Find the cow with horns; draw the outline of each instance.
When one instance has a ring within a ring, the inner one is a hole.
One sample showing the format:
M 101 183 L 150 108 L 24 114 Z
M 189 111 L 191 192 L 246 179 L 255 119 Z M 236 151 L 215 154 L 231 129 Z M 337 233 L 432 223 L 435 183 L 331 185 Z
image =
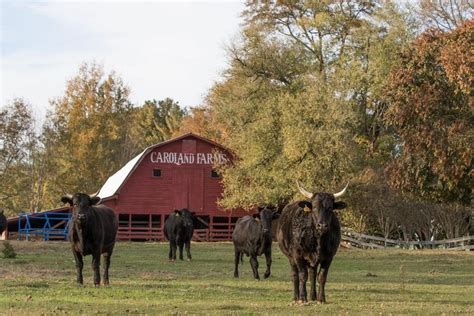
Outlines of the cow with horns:
M 96 287 L 100 285 L 100 259 L 102 253 L 104 258 L 104 268 L 103 281 L 104 285 L 109 285 L 109 269 L 111 256 L 114 248 L 118 226 L 117 218 L 113 210 L 106 206 L 99 203 L 101 198 L 95 195 L 90 196 L 84 193 L 75 193 L 77 194 L 64 196 L 60 199 L 64 203 L 68 203 L 72 208 L 72 218 L 69 223 L 68 238 L 72 246 L 72 251 L 76 262 L 77 278 L 77 283 L 83 285 L 83 256 L 92 255 L 92 266 L 94 273 L 94 283 Z
M 333 210 L 338 209 L 343 209 L 347 206 L 344 202 L 335 200 L 344 194 L 348 185 L 341 191 L 335 194 L 327 193 L 312 193 L 300 187 L 297 181 L 298 189 L 308 200 L 294 202 L 286 205 L 282 213 L 277 231 L 277 237 L 280 249 L 288 257 L 292 272 L 292 278 L 294 289 L 294 299 L 298 304 L 307 302 L 306 284 L 309 270 L 310 286 L 310 299 L 325 303 L 325 285 L 329 268 L 338 248 L 341 238 L 341 230 L 339 221 Z M 318 278 L 319 287 L 316 291 L 316 278 Z

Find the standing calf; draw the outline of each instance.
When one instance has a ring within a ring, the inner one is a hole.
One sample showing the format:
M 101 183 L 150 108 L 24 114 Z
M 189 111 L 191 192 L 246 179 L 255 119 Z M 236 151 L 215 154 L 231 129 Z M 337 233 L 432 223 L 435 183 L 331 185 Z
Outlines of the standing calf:
M 82 273 L 83 267 L 83 256 L 92 255 L 92 266 L 94 273 L 94 282 L 95 286 L 100 286 L 100 270 L 99 272 L 101 254 L 103 254 L 105 263 L 103 278 L 104 285 L 109 285 L 109 270 L 111 257 L 115 243 L 118 226 L 118 222 L 115 214 L 113 210 L 104 205 L 96 205 L 101 199 L 96 196 L 92 196 L 82 193 L 75 193 L 77 194 L 63 196 L 61 200 L 64 203 L 69 203 L 72 208 L 72 218 L 69 223 L 68 232 L 68 238 L 72 246 L 72 250 L 75 259 L 77 272 L 77 282 L 83 285 L 83 277 Z
M 346 204 L 342 202 L 336 202 L 335 199 L 343 195 L 347 187 L 338 193 L 311 193 L 298 186 L 300 191 L 310 201 L 300 201 L 289 204 L 283 210 L 277 233 L 277 237 L 281 251 L 288 257 L 291 266 L 294 291 L 294 300 L 300 303 L 307 302 L 306 284 L 309 270 L 310 286 L 310 299 L 325 303 L 325 285 L 329 268 L 340 243 L 341 233 L 339 220 L 333 210 L 346 208 Z M 319 288 L 316 292 L 316 277 L 318 277 Z
M 187 209 L 183 209 L 179 210 L 175 209 L 170 215 L 167 219 L 165 223 L 165 228 L 164 233 L 165 237 L 169 240 L 170 247 L 169 254 L 169 261 L 176 261 L 176 251 L 179 246 L 179 259 L 183 261 L 183 247 L 185 244 L 187 256 L 188 261 L 191 261 L 192 258 L 190 250 L 190 245 L 194 230 L 193 218 L 193 214 Z
M 250 257 L 250 261 L 254 276 L 255 279 L 260 279 L 258 272 L 258 264 L 257 257 L 265 253 L 267 269 L 264 275 L 264 278 L 269 278 L 271 271 L 270 272 L 272 260 L 271 256 L 272 236 L 272 220 L 278 218 L 279 214 L 274 210 L 267 207 L 260 208 L 256 218 L 249 215 L 243 217 L 238 220 L 232 235 L 235 253 L 235 266 L 234 277 L 239 278 L 238 266 L 242 259 L 243 253 Z

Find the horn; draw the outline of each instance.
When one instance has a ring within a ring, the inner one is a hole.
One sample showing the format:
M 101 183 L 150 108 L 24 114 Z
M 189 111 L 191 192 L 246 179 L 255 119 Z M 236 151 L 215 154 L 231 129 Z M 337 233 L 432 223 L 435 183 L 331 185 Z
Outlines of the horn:
M 65 193 L 61 198 L 61 202 L 64 203 L 70 203 L 68 204 L 72 205 L 72 201 L 73 195 Z
M 95 197 L 99 194 L 100 190 L 99 190 L 94 193 L 90 195 L 90 198 L 94 198 Z
M 335 198 L 341 197 L 345 192 L 349 184 L 349 182 L 348 182 L 342 191 L 333 194 Z
M 298 180 L 296 180 L 296 183 L 298 188 L 302 195 L 310 199 L 312 198 L 314 194 L 302 188 L 299 184 Z

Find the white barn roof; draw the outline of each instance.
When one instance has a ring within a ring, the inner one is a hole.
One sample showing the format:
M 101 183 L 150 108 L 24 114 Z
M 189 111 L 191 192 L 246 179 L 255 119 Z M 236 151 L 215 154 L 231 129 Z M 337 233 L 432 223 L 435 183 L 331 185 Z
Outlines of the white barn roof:
M 119 170 L 114 174 L 110 177 L 109 177 L 105 183 L 101 188 L 98 194 L 98 196 L 102 199 L 108 198 L 113 196 L 118 190 L 124 182 L 135 166 L 148 149 L 148 148 L 141 153 L 132 159 Z

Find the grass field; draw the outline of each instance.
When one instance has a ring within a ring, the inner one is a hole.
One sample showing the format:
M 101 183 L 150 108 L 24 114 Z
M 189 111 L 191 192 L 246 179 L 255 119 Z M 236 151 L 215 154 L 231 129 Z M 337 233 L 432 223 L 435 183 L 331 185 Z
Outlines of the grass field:
M 253 281 L 247 257 L 242 267 L 240 279 L 233 279 L 233 247 L 231 243 L 196 243 L 192 245 L 193 261 L 167 262 L 168 245 L 164 243 L 118 243 L 112 261 L 109 287 L 94 288 L 90 264 L 90 256 L 86 257 L 84 273 L 84 288 L 75 285 L 75 267 L 68 243 L 60 242 L 11 242 L 18 254 L 16 259 L 0 259 L 0 314 L 60 314 L 64 313 L 81 314 L 238 314 L 379 314 L 451 314 L 455 313 L 474 314 L 474 252 L 461 252 L 340 249 L 331 266 L 326 291 L 327 305 L 293 306 L 289 267 L 287 260 L 280 252 L 277 245 L 273 245 L 273 258 L 272 275 L 268 280 Z M 265 266 L 263 256 L 259 261 L 262 276 Z

